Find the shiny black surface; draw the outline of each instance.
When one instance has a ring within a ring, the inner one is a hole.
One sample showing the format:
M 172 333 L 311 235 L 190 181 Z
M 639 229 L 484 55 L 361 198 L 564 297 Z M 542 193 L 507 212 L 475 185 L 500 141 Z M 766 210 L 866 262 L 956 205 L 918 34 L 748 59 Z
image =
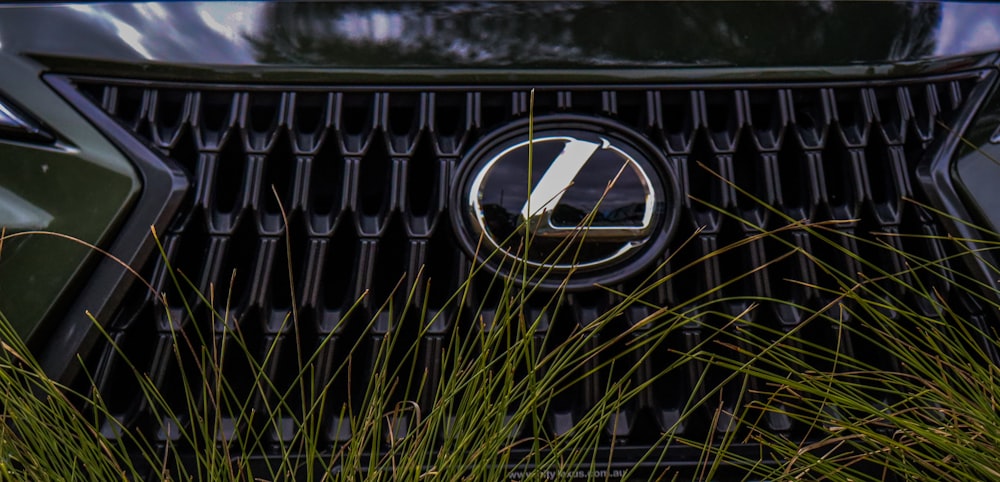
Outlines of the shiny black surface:
M 794 67 L 803 71 L 811 67 L 896 64 L 902 66 L 928 60 L 985 53 L 1000 47 L 1000 7 L 978 3 L 898 2 L 686 2 L 672 3 L 592 2 L 338 3 L 256 3 L 166 2 L 13 6 L 0 7 L 0 42 L 5 50 L 41 59 L 54 68 L 71 65 L 74 69 L 108 73 L 106 65 L 85 62 L 67 63 L 72 58 L 108 61 L 122 71 L 181 72 L 186 67 L 211 67 L 216 75 L 245 67 L 391 68 L 576 69 L 711 67 Z

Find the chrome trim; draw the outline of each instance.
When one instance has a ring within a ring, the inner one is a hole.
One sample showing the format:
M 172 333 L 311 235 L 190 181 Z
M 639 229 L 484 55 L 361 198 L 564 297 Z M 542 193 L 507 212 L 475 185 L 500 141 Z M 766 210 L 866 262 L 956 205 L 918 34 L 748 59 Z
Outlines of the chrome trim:
M 469 190 L 468 203 L 472 217 L 475 221 L 474 228 L 496 249 L 508 256 L 532 266 L 563 270 L 599 267 L 616 261 L 645 244 L 650 238 L 656 201 L 662 194 L 656 192 L 648 174 L 638 161 L 602 136 L 599 144 L 567 136 L 552 136 L 523 141 L 505 149 L 488 161 L 475 176 Z M 483 182 L 497 162 L 512 152 L 523 147 L 552 141 L 565 142 L 563 150 L 549 166 L 536 185 L 529 192 L 529 196 L 521 210 L 521 222 L 533 227 L 530 231 L 532 235 L 547 238 L 578 238 L 581 243 L 589 239 L 609 242 L 618 241 L 623 243 L 621 248 L 603 259 L 596 261 L 567 264 L 549 264 L 535 262 L 511 252 L 491 236 L 483 215 L 484 210 L 480 202 Z M 607 192 L 625 169 L 631 168 L 637 176 L 645 190 L 642 201 L 644 208 L 642 224 L 637 226 L 560 226 L 553 223 L 551 213 L 591 157 L 599 150 L 611 150 L 624 160 L 617 177 L 609 181 Z M 540 205 L 536 210 L 531 207 Z

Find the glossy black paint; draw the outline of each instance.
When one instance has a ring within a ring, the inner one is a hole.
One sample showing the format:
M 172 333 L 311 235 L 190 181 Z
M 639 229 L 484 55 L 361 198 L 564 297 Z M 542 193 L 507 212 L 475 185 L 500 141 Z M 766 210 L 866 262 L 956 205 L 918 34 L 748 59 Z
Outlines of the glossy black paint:
M 109 74 L 115 71 L 152 75 L 179 74 L 190 77 L 228 77 L 251 66 L 262 77 L 284 69 L 391 69 L 412 74 L 435 75 L 413 69 L 505 69 L 491 74 L 508 77 L 522 68 L 535 75 L 544 70 L 575 69 L 635 69 L 642 70 L 696 68 L 707 74 L 710 68 L 751 67 L 769 69 L 793 68 L 783 74 L 793 77 L 816 68 L 863 66 L 853 76 L 892 73 L 872 66 L 894 65 L 893 69 L 944 58 L 964 57 L 1000 48 L 1000 6 L 964 3 L 906 2 L 681 2 L 677 3 L 599 2 L 336 3 L 262 3 L 166 2 L 19 6 L 0 7 L 0 43 L 4 49 L 30 56 L 53 68 L 70 67 L 77 71 Z M 467 79 L 492 72 L 466 73 Z
M 103 259 L 89 274 L 89 279 L 65 311 L 65 316 L 52 321 L 50 332 L 44 339 L 47 344 L 40 359 L 43 368 L 55 377 L 66 380 L 80 369 L 79 364 L 73 362 L 78 353 L 86 352 L 100 334 L 95 328 L 92 319 L 105 320 L 125 295 L 129 285 L 142 282 L 132 270 L 123 269 L 122 265 L 137 266 L 155 250 L 157 241 L 153 238 L 157 232 L 162 232 L 178 207 L 188 186 L 184 173 L 176 166 L 130 136 L 122 134 L 123 128 L 101 112 L 99 108 L 88 104 L 66 78 L 54 76 L 47 79 L 49 84 L 68 100 L 82 110 L 81 114 L 104 131 L 111 134 L 116 147 L 125 153 L 134 163 L 143 183 L 143 188 L 131 211 L 129 219 L 122 223 L 114 241 L 107 244 L 111 259 Z
M 18 141 L 36 142 L 46 144 L 53 142 L 55 139 L 50 133 L 40 126 L 38 122 L 27 116 L 17 108 L 10 101 L 0 97 L 0 138 Z

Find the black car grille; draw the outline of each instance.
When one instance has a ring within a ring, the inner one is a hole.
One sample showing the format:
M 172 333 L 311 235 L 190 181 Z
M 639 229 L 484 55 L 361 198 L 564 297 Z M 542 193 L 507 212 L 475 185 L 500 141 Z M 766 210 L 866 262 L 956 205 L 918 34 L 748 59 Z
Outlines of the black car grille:
M 300 346 L 333 335 L 328 366 L 347 357 L 346 348 L 356 344 L 355 361 L 377 350 L 392 320 L 338 324 L 363 293 L 368 293 L 352 317 L 367 321 L 393 292 L 414 293 L 413 309 L 440 313 L 439 322 L 414 341 L 422 354 L 438 354 L 450 332 L 480 326 L 446 301 L 464 282 L 472 261 L 456 243 L 449 217 L 449 190 L 462 156 L 483 134 L 529 114 L 529 89 L 522 86 L 291 86 L 183 84 L 78 78 L 75 85 L 114 119 L 186 171 L 192 184 L 183 206 L 161 237 L 164 255 L 151 257 L 140 271 L 172 303 L 170 316 L 146 287 L 135 285 L 107 325 L 110 336 L 167 397 L 177 414 L 188 412 L 182 396 L 171 392 L 182 373 L 172 350 L 172 328 L 204 330 L 211 301 L 196 293 L 214 293 L 215 308 L 238 320 L 249 345 L 281 388 L 292 382 L 281 378 Z M 542 86 L 535 89 L 534 115 L 569 113 L 613 119 L 638 131 L 660 148 L 679 178 L 684 202 L 678 232 L 665 254 L 661 275 L 757 233 L 735 218 L 774 230 L 788 225 L 788 220 L 837 221 L 827 225 L 842 251 L 796 228 L 785 231 L 786 241 L 847 274 L 866 271 L 849 253 L 858 253 L 890 271 L 904 271 L 905 260 L 858 240 L 880 241 L 934 259 L 943 259 L 951 247 L 935 236 L 946 234 L 934 213 L 920 204 L 929 202 L 915 172 L 963 111 L 981 75 L 972 73 L 909 80 L 799 84 L 588 86 Z M 814 309 L 828 305 L 836 295 L 821 288 L 832 283 L 815 265 L 792 257 L 730 284 L 725 283 L 784 251 L 761 240 L 741 245 L 674 277 L 646 297 L 653 306 L 677 306 L 704 293 L 719 301 L 713 308 L 735 318 L 757 299 L 754 321 L 785 331 L 800 325 L 807 311 L 761 300 L 780 298 Z M 704 366 L 677 371 L 648 388 L 605 435 L 601 445 L 652 446 L 676 419 Z M 153 440 L 177 436 L 150 413 L 137 386 L 129 382 L 123 357 L 104 342 L 92 352 L 93 376 L 105 401 L 126 425 L 141 427 Z M 598 370 L 559 398 L 545 418 L 548 431 L 565 433 L 594 402 L 609 374 Z M 558 336 L 586 323 L 618 301 L 608 290 L 596 289 L 568 294 L 562 308 L 545 326 Z M 815 344 L 831 346 L 889 369 L 896 362 L 858 340 L 844 344 L 833 324 L 804 333 Z M 678 433 L 699 441 L 725 429 L 708 409 L 685 421 Z M 235 364 L 224 367 L 258 412 L 268 403 L 266 394 L 253 391 L 246 366 Z M 488 316 L 496 297 L 485 280 L 475 279 L 467 302 Z M 695 325 L 678 332 L 667 344 L 679 349 L 694 347 L 707 335 Z M 347 378 L 335 380 L 328 394 L 336 407 L 364 386 L 349 386 Z M 426 355 L 412 362 L 434 384 L 441 373 L 440 357 Z M 801 438 L 806 427 L 775 416 L 767 422 L 770 430 Z M 284 321 L 292 308 L 288 271 L 293 272 L 300 333 L 292 334 Z M 191 288 L 174 289 L 165 260 L 191 281 Z M 925 281 L 945 297 L 960 296 L 948 284 L 930 275 Z M 350 431 L 329 429 L 322 437 L 332 447 L 350 436 Z M 731 410 L 739 400 L 738 390 L 725 390 L 720 405 Z M 936 308 L 922 298 L 906 300 L 931 317 Z M 633 323 L 652 310 L 636 306 L 623 315 Z M 616 289 L 628 291 L 650 274 L 651 267 Z M 634 377 L 659 371 L 655 356 Z M 364 363 L 356 363 L 353 381 L 366 380 Z M 186 300 L 200 316 L 187 317 L 180 301 Z M 954 261 L 944 261 L 942 270 L 965 270 Z M 528 300 L 529 310 L 543 311 L 542 301 Z M 969 317 L 985 317 L 968 302 Z M 726 179 L 753 195 L 739 194 Z M 290 434 L 279 430 L 272 435 L 276 441 Z M 896 233 L 928 236 L 897 238 Z

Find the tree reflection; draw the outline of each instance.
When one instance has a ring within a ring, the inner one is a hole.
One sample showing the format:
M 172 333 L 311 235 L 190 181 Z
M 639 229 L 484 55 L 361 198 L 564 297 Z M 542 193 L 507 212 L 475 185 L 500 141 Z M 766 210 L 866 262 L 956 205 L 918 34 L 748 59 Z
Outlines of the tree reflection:
M 941 16 L 941 5 L 930 3 L 844 3 L 822 2 L 788 3 L 633 3 L 611 4 L 607 2 L 533 3 L 441 3 L 404 4 L 280 3 L 267 5 L 255 34 L 247 34 L 260 62 L 363 66 L 429 66 L 433 65 L 554 67 L 574 65 L 613 66 L 642 65 L 816 65 L 919 58 L 932 55 Z

